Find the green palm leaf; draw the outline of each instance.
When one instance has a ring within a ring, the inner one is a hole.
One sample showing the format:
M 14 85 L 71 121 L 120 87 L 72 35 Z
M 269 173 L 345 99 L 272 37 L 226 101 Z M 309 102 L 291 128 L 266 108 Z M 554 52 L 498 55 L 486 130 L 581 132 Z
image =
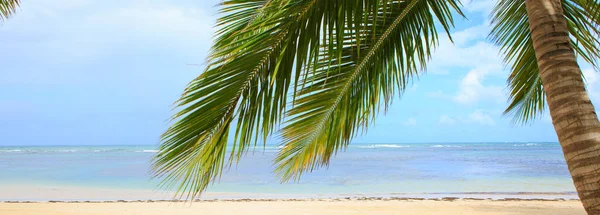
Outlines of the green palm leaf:
M 269 133 L 286 103 L 285 96 L 290 80 L 289 76 L 284 73 L 275 74 L 281 51 L 287 48 L 289 41 L 284 40 L 289 32 L 288 26 L 281 26 L 281 19 L 287 16 L 277 9 L 278 5 L 268 1 L 246 0 L 231 0 L 223 3 L 221 12 L 227 14 L 218 21 L 219 28 L 215 45 L 209 58 L 207 70 L 189 84 L 181 97 L 175 104 L 180 110 L 172 117 L 175 122 L 162 136 L 162 143 L 153 161 L 153 168 L 155 176 L 164 178 L 163 185 L 169 188 L 177 188 L 180 199 L 186 193 L 188 199 L 194 198 L 221 174 L 225 161 L 228 140 L 231 124 L 238 116 L 236 138 L 237 146 L 231 150 L 230 161 L 242 154 L 250 144 L 253 136 L 258 137 L 259 130 L 265 136 Z
M 437 42 L 436 19 L 447 30 L 453 26 L 452 10 L 460 12 L 458 1 L 414 0 L 410 1 L 378 1 L 369 6 L 374 9 L 359 13 L 353 11 L 344 11 L 346 7 L 340 6 L 333 11 L 343 11 L 332 18 L 346 20 L 355 20 L 359 25 L 348 22 L 344 25 L 328 25 L 330 42 L 321 49 L 318 61 L 312 67 L 312 73 L 301 80 L 303 86 L 299 92 L 291 110 L 287 114 L 287 120 L 281 134 L 283 146 L 276 160 L 278 165 L 276 170 L 283 180 L 298 179 L 303 172 L 328 164 L 332 155 L 347 145 L 358 130 L 363 129 L 373 120 L 380 107 L 389 105 L 394 94 L 403 91 L 411 79 L 419 73 L 419 67 L 424 67 Z
M 298 83 L 300 72 L 319 50 L 321 21 L 318 17 L 325 11 L 323 5 L 332 2 L 311 0 L 299 1 L 273 0 L 269 1 L 247 0 L 231 0 L 223 3 L 221 12 L 225 14 L 218 22 L 217 38 L 209 56 L 207 70 L 190 83 L 176 104 L 179 111 L 173 117 L 175 123 L 162 135 L 162 143 L 153 161 L 154 176 L 164 179 L 162 185 L 168 188 L 176 188 L 178 197 L 194 198 L 204 190 L 210 182 L 218 179 L 225 165 L 239 159 L 253 143 L 266 139 L 281 119 L 285 110 L 291 84 Z M 229 163 L 225 161 L 231 126 L 235 126 L 235 135 L 229 157 Z
M 20 0 L 0 0 L 0 21 L 2 21 L 5 19 L 7 19 L 13 15 L 16 11 L 16 10 L 20 5 Z
M 299 176 L 302 171 L 314 168 L 316 164 L 326 164 L 333 153 L 348 143 L 357 130 L 366 128 L 381 106 L 388 106 L 394 93 L 403 91 L 407 83 L 424 66 L 437 40 L 436 19 L 447 32 L 453 26 L 452 11 L 460 12 L 458 0 L 439 1 L 429 0 L 396 1 L 378 0 L 347 1 L 342 0 L 228 0 L 221 5 L 222 16 L 217 23 L 217 35 L 208 60 L 206 71 L 190 83 L 176 104 L 178 111 L 173 117 L 174 123 L 162 136 L 162 143 L 153 161 L 154 174 L 163 180 L 164 187 L 177 189 L 179 197 L 194 198 L 207 188 L 209 183 L 218 179 L 224 167 L 239 159 L 252 145 L 265 140 L 280 124 L 284 116 L 288 118 L 283 125 L 282 135 L 285 146 L 277 159 L 278 169 L 284 179 Z M 227 149 L 228 142 L 232 142 L 234 147 Z M 293 108 L 286 113 L 289 104 Z M 230 132 L 235 135 L 230 141 Z M 288 104 L 288 98 L 294 101 Z
M 504 114 L 514 115 L 513 122 L 527 123 L 540 116 L 545 108 L 545 94 L 539 74 L 539 70 L 530 34 L 529 25 L 524 1 L 517 1 L 503 0 L 498 3 L 492 13 L 492 18 L 493 27 L 490 38 L 501 47 L 505 62 L 510 65 L 511 73 L 508 79 L 508 83 L 510 90 L 510 103 Z M 597 1 L 589 0 L 565 0 L 563 6 L 566 20 L 567 19 L 572 43 L 575 50 L 578 55 L 597 69 L 600 55 L 600 43 L 598 39 L 600 18 L 598 14 L 600 6 Z

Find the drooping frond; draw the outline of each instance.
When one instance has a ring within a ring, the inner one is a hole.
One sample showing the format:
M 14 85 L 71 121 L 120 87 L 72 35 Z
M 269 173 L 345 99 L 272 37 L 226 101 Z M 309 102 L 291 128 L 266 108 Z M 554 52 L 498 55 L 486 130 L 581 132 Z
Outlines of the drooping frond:
M 459 11 L 458 0 L 439 1 L 435 0 L 420 1 L 361 0 L 357 1 L 335 0 L 230 0 L 222 4 L 222 16 L 217 23 L 217 36 L 209 56 L 207 70 L 190 83 L 176 104 L 179 111 L 173 118 L 176 122 L 162 135 L 162 143 L 153 161 L 154 174 L 164 179 L 164 185 L 178 190 L 179 197 L 194 198 L 221 175 L 229 151 L 229 165 L 238 160 L 252 144 L 265 139 L 281 121 L 286 110 L 288 97 L 294 99 L 282 136 L 286 146 L 277 159 L 281 175 L 287 179 L 319 164 L 326 164 L 333 153 L 346 144 L 359 128 L 365 128 L 381 106 L 389 104 L 394 93 L 399 93 L 425 63 L 437 41 L 436 19 L 447 32 L 453 25 L 452 11 Z M 301 156 L 312 156 L 315 160 L 309 162 Z M 229 140 L 230 129 L 234 135 L 234 140 Z M 227 142 L 234 142 L 230 151 Z
M 448 31 L 453 25 L 452 11 L 460 13 L 459 1 L 417 0 L 407 1 L 364 1 L 361 5 L 343 4 L 350 1 L 331 1 L 321 7 L 328 8 L 331 14 L 326 14 L 321 18 L 325 24 L 322 29 L 324 42 L 314 63 L 307 70 L 306 75 L 301 81 L 302 86 L 292 107 L 288 112 L 281 134 L 283 148 L 276 159 L 278 173 L 284 181 L 299 178 L 303 172 L 328 164 L 332 155 L 340 149 L 345 148 L 358 131 L 365 128 L 374 118 L 380 107 L 389 105 L 394 95 L 402 92 L 413 77 L 418 74 L 420 67 L 424 67 L 437 41 L 436 22 Z
M 20 4 L 20 0 L 0 0 L 0 21 L 2 21 L 9 18 L 10 17 L 15 13 Z
M 502 53 L 506 64 L 510 65 L 511 73 L 508 79 L 508 83 L 510 90 L 510 103 L 504 113 L 514 115 L 513 122 L 527 123 L 540 116 L 545 108 L 545 93 L 543 89 L 530 32 L 527 13 L 524 1 L 500 0 L 492 12 L 492 21 L 493 27 L 490 37 L 497 45 L 501 46 Z M 580 57 L 598 69 L 598 60 L 600 56 L 599 28 L 600 18 L 598 14 L 600 6 L 597 0 L 564 0 L 563 5 L 565 17 L 567 19 L 572 43 L 575 51 Z
M 179 111 L 173 116 L 174 124 L 163 134 L 161 145 L 153 161 L 153 170 L 156 177 L 163 178 L 163 185 L 169 188 L 176 188 L 179 198 L 184 197 L 192 199 L 205 190 L 209 183 L 219 177 L 226 162 L 228 137 L 231 126 L 235 126 L 235 146 L 231 149 L 230 162 L 238 158 L 260 137 L 266 137 L 284 113 L 287 91 L 292 80 L 291 73 L 295 51 L 294 43 L 296 27 L 290 24 L 295 22 L 287 19 L 297 19 L 297 16 L 289 16 L 304 8 L 309 9 L 310 4 L 304 2 L 293 5 L 281 5 L 287 1 L 277 0 L 231 0 L 223 2 L 221 11 L 224 15 L 218 22 L 217 39 L 208 60 L 207 70 L 190 83 L 176 104 Z M 232 125 L 236 118 L 238 123 Z

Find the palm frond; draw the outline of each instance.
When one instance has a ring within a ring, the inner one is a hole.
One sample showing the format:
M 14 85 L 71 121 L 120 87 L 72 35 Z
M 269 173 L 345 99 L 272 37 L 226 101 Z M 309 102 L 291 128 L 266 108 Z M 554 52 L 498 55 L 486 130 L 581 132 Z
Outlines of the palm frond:
M 282 119 L 286 109 L 288 95 L 294 99 L 291 110 L 285 114 L 290 117 L 282 133 L 285 146 L 278 159 L 284 179 L 313 167 L 315 163 L 306 163 L 304 158 L 295 160 L 294 156 L 310 154 L 322 164 L 327 163 L 333 152 L 347 143 L 358 129 L 366 127 L 382 104 L 387 107 L 396 91 L 402 91 L 408 82 L 425 63 L 437 41 L 436 18 L 447 31 L 453 26 L 452 9 L 460 13 L 458 1 L 415 0 L 411 1 L 369 0 L 357 1 L 333 0 L 230 0 L 223 3 L 221 11 L 224 15 L 217 21 L 218 31 L 208 62 L 207 70 L 189 84 L 176 104 L 179 111 L 173 116 L 174 124 L 162 135 L 162 143 L 153 161 L 154 175 L 164 179 L 163 186 L 177 189 L 179 197 L 194 198 L 207 188 L 209 183 L 219 178 L 224 166 L 238 160 L 251 145 L 267 138 Z M 232 149 L 226 162 L 230 130 L 235 132 Z M 320 150 L 312 150 L 311 146 L 318 146 Z M 316 122 L 317 127 L 306 127 Z M 297 168 L 293 166 L 302 164 L 303 168 Z
M 228 137 L 233 122 L 237 117 L 235 140 L 236 144 L 231 151 L 229 163 L 239 157 L 257 137 L 267 135 L 283 114 L 288 86 L 291 82 L 291 75 L 285 72 L 277 73 L 278 70 L 291 70 L 292 64 L 280 65 L 282 61 L 289 61 L 290 54 L 284 55 L 285 50 L 295 51 L 291 46 L 293 39 L 288 35 L 295 29 L 284 19 L 290 19 L 289 10 L 281 10 L 279 3 L 285 1 L 237 0 L 223 2 L 221 12 L 225 14 L 218 22 L 217 38 L 208 61 L 207 69 L 197 78 L 190 83 L 175 106 L 180 110 L 173 116 L 174 123 L 162 136 L 161 145 L 153 160 L 153 169 L 155 176 L 163 179 L 162 185 L 170 189 L 176 188 L 178 197 L 192 199 L 204 191 L 211 181 L 218 179 L 226 162 Z
M 513 123 L 527 123 L 540 116 L 546 107 L 545 94 L 539 74 L 539 70 L 530 33 L 526 10 L 524 1 L 517 1 L 503 0 L 498 2 L 492 13 L 492 21 L 493 27 L 490 37 L 497 45 L 501 46 L 501 51 L 504 56 L 505 63 L 510 66 L 511 73 L 508 79 L 508 83 L 510 90 L 510 103 L 504 113 L 506 115 L 513 115 Z M 592 0 L 564 0 L 563 5 L 564 13 L 568 23 L 571 39 L 575 52 L 583 59 L 598 69 L 598 60 L 600 56 L 600 43 L 598 39 L 600 18 L 598 14 L 599 2 Z
M 20 5 L 20 0 L 0 0 L 0 21 L 2 21 L 9 18 L 10 17 L 15 13 L 17 9 Z
M 207 70 L 189 84 L 176 104 L 180 111 L 172 117 L 175 122 L 162 136 L 162 143 L 153 161 L 154 176 L 164 179 L 162 185 L 168 188 L 176 188 L 178 197 L 194 198 L 203 192 L 211 181 L 218 179 L 224 166 L 240 159 L 252 144 L 256 145 L 259 139 L 265 140 L 282 118 L 285 111 L 290 88 L 297 90 L 302 68 L 312 68 L 308 64 L 315 61 L 320 48 L 323 20 L 323 14 L 331 10 L 326 6 L 334 1 L 318 0 L 272 0 L 268 1 L 248 0 L 232 0 L 222 3 L 224 16 L 219 19 L 217 36 L 209 57 Z M 228 136 L 231 126 L 235 126 L 235 134 L 228 162 L 226 163 Z M 236 125 L 231 124 L 237 119 Z
M 412 0 L 408 1 L 366 1 L 356 7 L 352 7 L 342 1 L 324 6 L 333 13 L 323 17 L 324 42 L 315 61 L 305 72 L 306 76 L 300 81 L 302 86 L 292 107 L 286 115 L 286 121 L 281 133 L 283 146 L 276 160 L 277 166 L 276 170 L 283 180 L 298 179 L 302 173 L 328 164 L 331 158 L 337 151 L 346 147 L 359 130 L 365 129 L 382 106 L 387 107 L 396 93 L 401 93 L 412 78 L 418 74 L 420 67 L 424 67 L 437 42 L 436 19 L 447 32 L 453 25 L 452 11 L 456 11 L 461 14 L 458 1 Z

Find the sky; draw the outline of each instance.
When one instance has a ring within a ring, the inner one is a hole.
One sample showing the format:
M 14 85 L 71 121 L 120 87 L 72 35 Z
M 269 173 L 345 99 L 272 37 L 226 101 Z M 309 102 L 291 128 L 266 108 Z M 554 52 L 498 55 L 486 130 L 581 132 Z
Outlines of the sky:
M 173 104 L 189 81 L 200 74 L 212 39 L 213 25 L 217 17 L 217 0 L 139 0 L 117 1 L 85 0 L 28 0 L 22 2 L 22 6 L 14 17 L 0 25 L 0 145 L 155 145 L 159 143 L 159 135 L 169 126 L 169 119 L 173 112 Z M 351 142 L 356 143 L 478 142 L 504 142 L 557 141 L 548 113 L 529 125 L 516 125 L 511 123 L 511 116 L 501 115 L 507 104 L 508 92 L 506 82 L 508 75 L 497 47 L 486 38 L 489 31 L 489 13 L 494 4 L 493 0 L 465 1 L 464 9 L 468 19 L 458 18 L 453 33 L 454 44 L 443 35 L 427 69 L 400 98 L 396 98 L 387 113 L 379 114 L 376 124 Z M 599 78 L 589 65 L 581 64 L 592 100 L 596 105 L 600 100 Z

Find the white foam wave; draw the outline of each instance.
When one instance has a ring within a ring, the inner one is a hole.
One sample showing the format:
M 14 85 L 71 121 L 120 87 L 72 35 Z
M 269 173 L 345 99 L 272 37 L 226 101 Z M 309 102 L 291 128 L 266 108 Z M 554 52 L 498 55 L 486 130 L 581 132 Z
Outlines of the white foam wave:
M 78 151 L 76 150 L 65 150 L 61 149 L 57 150 L 41 150 L 23 149 L 11 149 L 9 150 L 0 150 L 0 153 L 73 153 Z
M 21 152 L 24 150 L 15 149 L 11 149 L 13 150 L 0 150 L 0 152 Z
M 464 146 L 458 145 L 434 145 L 429 147 L 438 148 L 459 148 Z
M 159 151 L 157 150 L 141 150 L 139 151 L 135 151 L 137 152 L 150 153 L 154 153 Z
M 538 146 L 543 144 L 537 143 L 525 143 L 523 144 L 514 144 L 513 146 L 523 147 L 524 146 Z
M 376 145 L 359 146 L 356 147 L 361 148 L 406 148 L 411 146 L 403 145 L 387 144 L 374 144 Z
M 68 153 L 77 152 L 77 150 L 53 150 L 56 152 L 63 153 L 64 152 Z M 50 151 L 52 150 L 47 150 Z

